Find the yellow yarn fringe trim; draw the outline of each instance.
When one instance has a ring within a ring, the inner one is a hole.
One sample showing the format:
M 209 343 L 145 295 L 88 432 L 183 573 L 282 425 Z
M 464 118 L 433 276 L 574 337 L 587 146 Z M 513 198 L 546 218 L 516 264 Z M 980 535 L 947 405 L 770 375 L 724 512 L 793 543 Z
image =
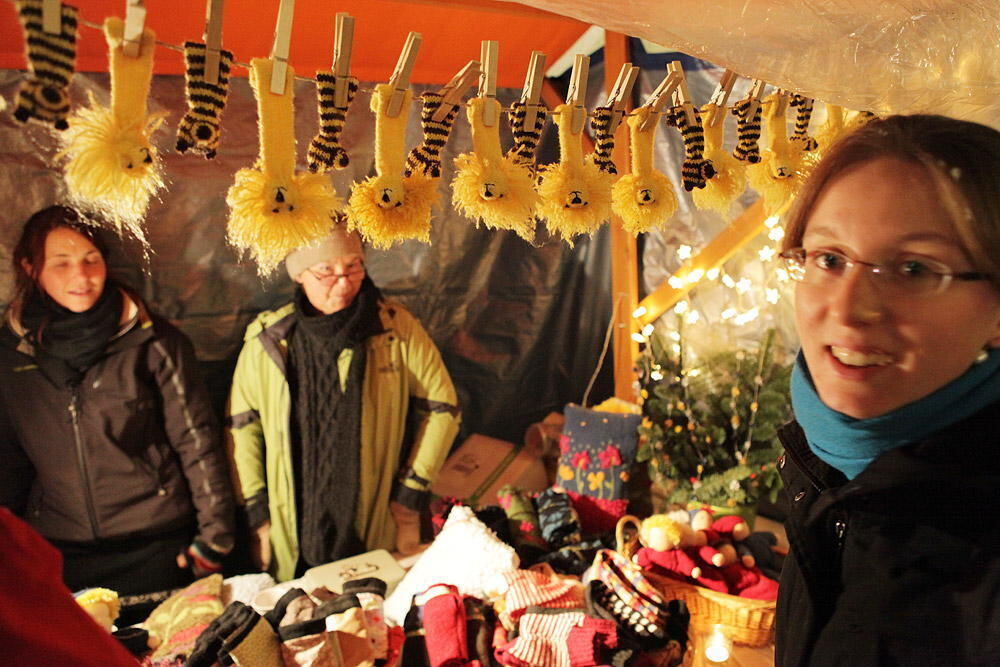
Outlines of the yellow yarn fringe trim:
M 374 176 L 354 185 L 350 196 L 348 210 L 348 228 L 359 232 L 375 248 L 388 248 L 397 242 L 411 238 L 428 244 L 430 240 L 431 218 L 432 208 L 439 203 L 441 197 L 438 188 L 438 180 L 416 172 L 408 178 L 399 179 L 403 192 L 402 203 L 391 208 L 384 208 L 378 203 L 388 181 L 380 176 Z

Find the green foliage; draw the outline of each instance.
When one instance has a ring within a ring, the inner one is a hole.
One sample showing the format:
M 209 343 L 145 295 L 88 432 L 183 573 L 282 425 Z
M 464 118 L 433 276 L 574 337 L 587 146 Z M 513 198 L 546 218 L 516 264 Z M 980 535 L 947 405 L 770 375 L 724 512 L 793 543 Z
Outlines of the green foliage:
M 651 479 L 662 486 L 671 503 L 699 502 L 730 507 L 753 505 L 766 494 L 773 502 L 781 485 L 775 463 L 782 449 L 776 437 L 776 429 L 790 418 L 789 383 L 791 365 L 774 362 L 774 330 L 769 330 L 758 349 L 729 351 L 711 356 L 696 364 L 686 365 L 682 336 L 675 345 L 659 336 L 652 336 L 639 362 L 644 418 L 640 427 L 639 461 L 648 461 Z

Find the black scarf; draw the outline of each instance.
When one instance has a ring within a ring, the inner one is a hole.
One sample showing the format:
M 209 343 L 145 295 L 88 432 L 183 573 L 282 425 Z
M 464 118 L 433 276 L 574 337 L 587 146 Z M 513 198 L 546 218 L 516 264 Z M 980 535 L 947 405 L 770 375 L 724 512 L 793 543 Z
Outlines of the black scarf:
M 71 387 L 79 384 L 85 372 L 103 356 L 109 340 L 118 332 L 123 305 L 121 290 L 109 279 L 98 301 L 88 310 L 78 313 L 65 308 L 57 303 L 42 290 L 36 290 L 24 303 L 21 314 L 21 323 L 27 331 L 27 337 L 34 347 L 35 359 L 42 372 L 51 382 L 60 387 Z
M 308 568 L 362 552 L 366 549 L 354 530 L 360 470 L 360 436 L 361 394 L 366 364 L 366 338 L 382 331 L 378 310 L 381 294 L 367 276 L 355 300 L 348 308 L 329 315 L 317 314 L 299 287 L 294 298 L 296 322 L 290 337 L 289 362 L 292 397 L 293 426 L 296 430 L 297 456 L 294 456 L 297 495 L 300 558 Z M 345 386 L 341 388 L 338 360 L 343 349 L 351 349 L 352 355 Z

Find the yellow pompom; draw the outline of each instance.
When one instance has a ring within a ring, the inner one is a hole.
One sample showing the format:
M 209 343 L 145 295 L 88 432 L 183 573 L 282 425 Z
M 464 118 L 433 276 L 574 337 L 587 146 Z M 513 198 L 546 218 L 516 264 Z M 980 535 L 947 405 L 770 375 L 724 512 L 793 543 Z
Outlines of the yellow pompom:
M 559 232 L 566 241 L 572 244 L 572 237 L 579 234 L 593 234 L 611 214 L 611 193 L 612 177 L 602 171 L 592 162 L 588 160 L 581 165 L 559 163 L 547 165 L 542 168 L 538 190 L 540 200 L 538 212 L 552 232 Z
M 623 175 L 614 185 L 612 191 L 612 209 L 621 219 L 624 230 L 634 235 L 648 231 L 657 227 L 668 221 L 676 211 L 678 202 L 671 181 L 663 173 L 655 170 L 645 174 L 630 173 Z
M 261 276 L 266 276 L 278 266 L 289 252 L 327 234 L 333 217 L 343 204 L 332 185 L 328 175 L 305 172 L 297 172 L 282 181 L 269 179 L 263 172 L 256 169 L 241 169 L 236 174 L 226 200 L 230 208 L 227 235 L 230 244 L 253 257 Z
M 515 164 L 506 158 L 487 164 L 474 153 L 464 153 L 455 158 L 456 173 L 452 183 L 452 201 L 455 208 L 466 217 L 482 222 L 491 229 L 510 229 L 526 240 L 531 240 L 534 235 L 534 212 L 539 199 L 534 187 L 534 179 L 529 169 Z
M 352 190 L 347 211 L 348 227 L 358 231 L 373 247 L 388 248 L 397 242 L 413 238 L 426 243 L 430 241 L 431 216 L 432 209 L 439 201 L 438 180 L 416 172 L 411 176 L 400 179 L 395 175 L 374 176 L 355 184 Z
M 65 179 L 70 199 L 74 206 L 104 218 L 113 225 L 119 234 L 127 232 L 144 244 L 146 240 L 143 224 L 151 197 L 164 186 L 157 152 L 149 139 L 162 122 L 166 114 L 158 113 L 124 124 L 112 109 L 100 106 L 91 97 L 91 105 L 75 112 L 69 119 L 69 128 L 59 135 L 62 145 L 60 157 L 66 157 Z

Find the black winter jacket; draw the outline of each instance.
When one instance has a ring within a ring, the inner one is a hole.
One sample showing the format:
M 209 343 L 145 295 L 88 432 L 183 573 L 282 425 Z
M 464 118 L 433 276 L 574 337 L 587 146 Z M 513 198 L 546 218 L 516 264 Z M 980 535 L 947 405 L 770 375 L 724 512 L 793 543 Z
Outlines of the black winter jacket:
M 105 539 L 159 534 L 197 524 L 197 538 L 219 553 L 230 551 L 234 538 L 232 489 L 218 423 L 198 374 L 191 341 L 165 320 L 150 315 L 138 300 L 125 295 L 126 324 L 109 343 L 102 358 L 87 370 L 80 384 L 73 388 L 55 386 L 34 364 L 33 350 L 18 322 L 16 303 L 8 310 L 6 326 L 0 332 L 0 505 L 8 506 L 50 540 L 88 544 Z
M 788 424 L 779 434 L 786 451 L 778 463 L 791 509 L 785 525 L 791 549 L 782 571 L 776 617 L 776 663 L 779 667 L 805 665 L 1000 665 L 1000 403 L 995 403 L 977 414 L 917 444 L 885 452 L 852 481 L 811 453 L 799 424 Z

